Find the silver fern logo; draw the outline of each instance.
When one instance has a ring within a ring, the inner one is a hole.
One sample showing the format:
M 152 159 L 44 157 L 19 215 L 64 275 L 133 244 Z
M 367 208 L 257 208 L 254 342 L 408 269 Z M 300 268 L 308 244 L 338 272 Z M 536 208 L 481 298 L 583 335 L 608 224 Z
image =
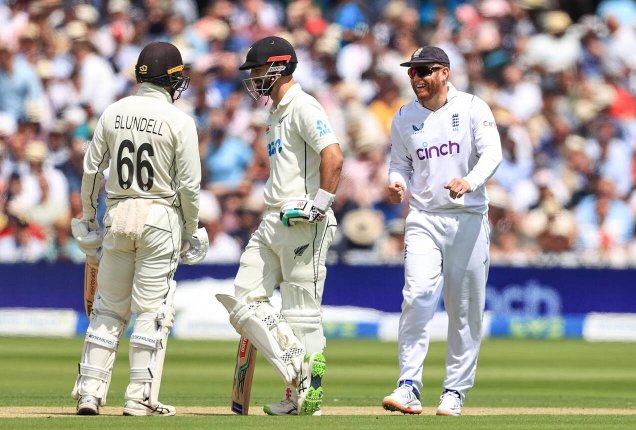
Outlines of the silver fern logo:
M 308 248 L 309 244 L 304 244 L 306 245 L 302 245 L 294 249 L 294 258 L 302 256 L 306 249 Z
M 458 131 L 459 129 L 459 115 L 458 113 L 454 113 L 453 115 L 452 113 L 452 127 L 453 131 Z

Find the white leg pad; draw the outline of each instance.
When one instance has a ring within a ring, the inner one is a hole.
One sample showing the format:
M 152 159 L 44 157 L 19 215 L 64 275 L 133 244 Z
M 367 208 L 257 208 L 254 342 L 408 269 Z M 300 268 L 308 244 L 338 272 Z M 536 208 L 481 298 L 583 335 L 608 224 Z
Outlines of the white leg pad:
M 281 314 L 291 327 L 297 338 L 300 339 L 308 353 L 318 352 L 322 353 L 326 344 L 322 323 L 322 311 L 319 302 L 307 291 L 314 286 L 309 284 L 306 288 L 299 284 L 291 284 L 287 282 L 282 282 L 280 287 L 282 302 L 282 307 Z
M 174 313 L 173 298 L 177 283 L 173 283 L 165 301 L 157 312 L 140 313 L 137 317 L 130 340 L 130 383 L 127 388 L 125 396 L 126 400 L 131 399 L 147 403 L 154 408 L 159 402 L 158 398 L 167 343 L 170 331 L 174 321 Z
M 93 309 L 93 315 L 86 333 L 83 351 L 76 382 L 71 394 L 73 398 L 77 400 L 83 395 L 91 395 L 97 397 L 101 406 L 105 405 L 109 386 L 119 344 L 119 340 L 127 324 L 126 320 L 113 313 Z
M 266 358 L 287 384 L 292 384 L 299 372 L 305 352 L 304 347 L 287 322 L 279 317 L 269 302 L 264 301 L 253 303 L 248 305 L 229 295 L 217 294 L 216 298 L 226 307 L 230 315 L 230 322 L 239 334 L 248 338 Z

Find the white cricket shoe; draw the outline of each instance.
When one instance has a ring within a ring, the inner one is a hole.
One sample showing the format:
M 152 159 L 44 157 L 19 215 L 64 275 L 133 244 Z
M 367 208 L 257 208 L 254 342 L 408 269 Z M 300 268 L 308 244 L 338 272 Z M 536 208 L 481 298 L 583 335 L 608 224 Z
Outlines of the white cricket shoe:
M 419 394 L 416 388 L 409 384 L 402 384 L 397 388 L 388 396 L 385 397 L 382 402 L 384 409 L 391 411 L 399 411 L 405 414 L 420 414 L 422 411 L 422 406 L 419 398 Z
M 297 415 L 298 413 L 297 402 L 292 399 L 292 388 L 286 388 L 285 398 L 279 402 L 265 405 L 263 409 L 266 414 L 271 415 Z
M 457 391 L 451 390 L 446 390 L 440 397 L 440 402 L 437 410 L 436 415 L 441 416 L 461 416 L 462 401 L 461 396 Z
M 176 408 L 173 406 L 160 403 L 154 406 L 149 405 L 136 400 L 127 400 L 124 405 L 123 414 L 125 416 L 174 416 L 176 413 Z
M 90 395 L 84 395 L 79 398 L 77 406 L 77 410 L 76 415 L 99 415 L 99 401 L 97 397 Z

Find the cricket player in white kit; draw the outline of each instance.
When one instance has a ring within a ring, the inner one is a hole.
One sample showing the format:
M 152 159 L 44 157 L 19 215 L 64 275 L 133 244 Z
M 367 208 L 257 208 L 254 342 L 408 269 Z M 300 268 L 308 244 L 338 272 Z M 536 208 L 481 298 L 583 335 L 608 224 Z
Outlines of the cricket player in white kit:
M 72 220 L 73 232 L 85 253 L 94 255 L 101 245 L 102 255 L 99 263 L 98 288 L 87 331 L 77 379 L 71 395 L 78 401 L 77 415 L 98 415 L 100 406 L 105 405 L 120 338 L 126 329 L 132 312 L 137 315 L 130 340 L 130 382 L 125 393 L 124 415 L 175 415 L 175 407 L 159 403 L 158 397 L 168 335 L 174 319 L 173 297 L 176 285 L 173 276 L 180 258 L 187 263 L 194 263 L 203 258 L 207 249 L 206 238 L 197 230 L 201 173 L 197 133 L 193 119 L 175 107 L 172 102 L 187 88 L 189 79 L 183 75 L 184 65 L 178 49 L 169 43 L 157 42 L 147 45 L 141 52 L 135 69 L 137 80 L 141 84 L 136 94 L 122 99 L 109 106 L 100 118 L 85 156 L 81 193 L 83 212 L 83 220 Z M 95 221 L 99 188 L 106 168 L 110 169 L 106 184 L 107 208 L 104 218 L 103 242 Z
M 331 207 L 339 180 L 344 157 L 323 108 L 293 80 L 292 74 L 297 64 L 295 51 L 289 42 L 279 37 L 267 37 L 254 43 L 247 52 L 246 60 L 238 69 L 250 71 L 250 77 L 243 81 L 247 91 L 255 100 L 263 96 L 271 97 L 272 104 L 266 130 L 270 167 L 270 174 L 264 194 L 267 211 L 241 257 L 239 270 L 234 283 L 236 296 L 218 296 L 230 313 L 230 321 L 238 332 L 249 339 L 274 367 L 287 385 L 285 400 L 265 406 L 264 411 L 271 415 L 319 415 L 323 396 L 321 383 L 326 364 L 324 355 L 325 339 L 323 333 L 321 304 L 326 274 L 325 260 L 327 251 L 333 239 L 337 224 Z M 274 289 L 280 286 L 282 306 L 280 316 L 268 302 Z
M 473 385 L 482 333 L 482 321 L 485 302 L 485 290 L 489 267 L 489 225 L 487 217 L 488 199 L 484 184 L 495 171 L 502 158 L 500 139 L 491 109 L 484 101 L 473 95 L 456 90 L 449 81 L 450 63 L 446 53 L 438 47 L 426 47 L 415 50 L 410 61 L 400 64 L 406 66 L 416 98 L 413 102 L 400 108 L 393 119 L 391 135 L 391 152 L 388 190 L 394 203 L 401 202 L 407 189 L 411 191 L 410 208 L 406 221 L 405 242 L 405 279 L 401 317 L 399 327 L 399 370 L 398 387 L 382 401 L 385 409 L 418 415 L 422 410 L 419 393 L 422 387 L 422 371 L 429 344 L 429 327 L 442 293 L 449 322 L 447 338 L 446 371 L 437 415 L 459 416 L 465 396 Z

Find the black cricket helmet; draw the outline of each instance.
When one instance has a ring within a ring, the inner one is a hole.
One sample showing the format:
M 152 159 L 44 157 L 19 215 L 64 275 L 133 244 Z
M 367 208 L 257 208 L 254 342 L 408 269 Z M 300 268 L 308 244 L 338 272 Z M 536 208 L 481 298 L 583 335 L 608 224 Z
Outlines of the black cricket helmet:
M 190 79 L 184 75 L 185 66 L 180 53 L 177 47 L 170 43 L 164 42 L 152 42 L 144 47 L 139 56 L 135 69 L 135 75 L 138 83 L 148 82 L 161 87 L 171 87 L 173 91 L 172 96 L 173 101 L 179 98 L 182 92 L 188 88 Z
M 298 62 L 294 48 L 288 41 L 280 37 L 274 36 L 269 36 L 255 42 L 249 49 L 247 53 L 245 62 L 239 66 L 239 70 L 248 70 L 268 64 L 271 65 L 265 74 L 261 76 L 250 77 L 243 80 L 244 87 L 253 99 L 257 100 L 264 95 L 270 95 L 274 84 L 281 76 L 287 76 L 292 75 Z

